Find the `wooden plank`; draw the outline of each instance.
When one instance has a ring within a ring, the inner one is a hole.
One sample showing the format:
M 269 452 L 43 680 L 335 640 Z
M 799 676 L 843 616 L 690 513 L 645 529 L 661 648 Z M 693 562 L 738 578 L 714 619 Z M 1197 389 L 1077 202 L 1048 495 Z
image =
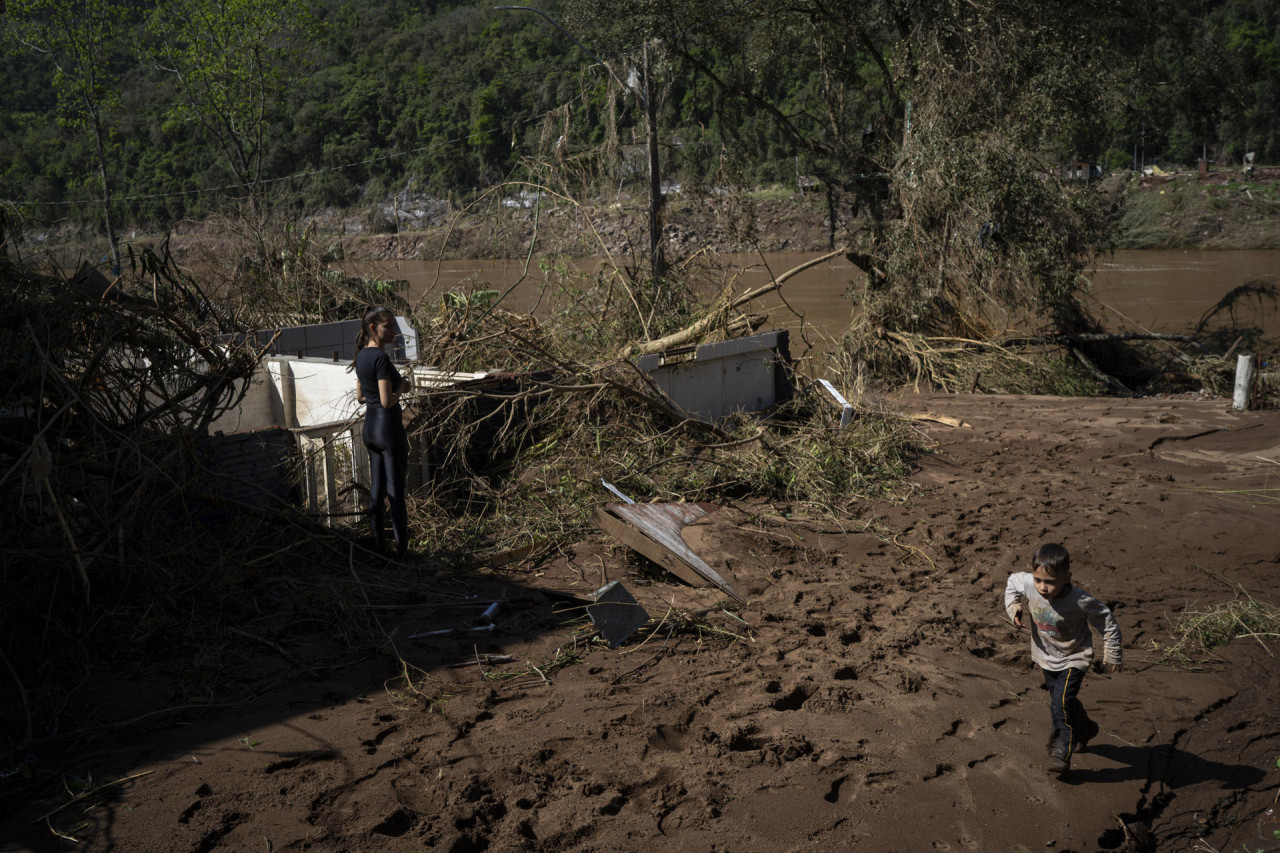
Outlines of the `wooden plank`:
M 706 504 L 619 504 L 595 511 L 594 519 L 605 532 L 662 566 L 670 572 L 695 587 L 713 585 L 737 601 L 745 603 L 745 599 L 727 582 L 690 549 L 679 533 L 683 527 L 708 515 L 716 507 Z
M 313 515 L 319 515 L 319 490 L 314 449 L 314 440 L 302 435 L 299 445 L 302 451 L 303 460 L 306 477 L 307 509 Z
M 603 509 L 597 509 L 593 515 L 593 519 L 601 529 L 622 544 L 633 549 L 660 565 L 665 569 L 693 586 L 700 587 L 708 585 L 708 581 L 670 552 L 625 522 Z
M 904 415 L 908 419 L 923 422 L 935 422 L 958 428 L 971 428 L 968 423 L 954 417 L 932 412 L 922 412 Z
M 336 477 L 336 464 L 333 445 L 331 438 L 325 438 L 322 444 L 322 470 L 324 513 L 323 522 L 328 526 L 332 526 L 333 522 L 332 516 L 336 511 L 336 496 L 337 492 Z

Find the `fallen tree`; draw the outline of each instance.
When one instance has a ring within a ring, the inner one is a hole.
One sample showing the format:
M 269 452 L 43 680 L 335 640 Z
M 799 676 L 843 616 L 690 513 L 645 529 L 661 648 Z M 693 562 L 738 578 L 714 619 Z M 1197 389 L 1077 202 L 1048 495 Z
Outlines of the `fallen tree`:
M 1062 335 L 1095 334 L 1103 331 L 1080 303 L 1085 268 L 1109 242 L 1112 201 L 1094 184 L 1064 179 L 1059 166 L 1094 146 L 1107 105 L 1134 75 L 1133 48 L 1144 38 L 1144 16 L 1117 15 L 1109 0 L 1092 0 L 1069 16 L 1047 16 L 1017 0 L 980 4 L 957 2 L 830 4 L 808 2 L 751 4 L 726 15 L 716 3 L 649 3 L 593 2 L 569 2 L 566 14 L 601 49 L 622 51 L 650 36 L 682 33 L 664 44 L 673 74 L 696 80 L 723 116 L 719 126 L 735 127 L 728 117 L 742 110 L 769 120 L 788 137 L 826 194 L 832 248 L 844 246 L 844 255 L 861 273 L 850 283 L 856 318 L 843 343 L 843 364 L 865 366 L 860 380 L 892 384 L 915 377 L 918 366 L 886 330 L 908 336 L 997 337 L 1016 327 Z M 1114 342 L 1079 341 L 1075 347 L 1106 371 L 1128 357 Z M 778 92 L 773 74 L 778 67 L 814 68 L 813 85 L 801 91 Z M 729 151 L 747 140 L 725 138 Z

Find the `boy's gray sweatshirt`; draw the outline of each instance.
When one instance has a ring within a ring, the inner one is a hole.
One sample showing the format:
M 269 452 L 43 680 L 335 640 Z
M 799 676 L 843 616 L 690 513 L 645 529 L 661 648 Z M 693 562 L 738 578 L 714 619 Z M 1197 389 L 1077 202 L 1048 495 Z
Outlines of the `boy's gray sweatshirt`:
M 1006 587 L 1004 604 L 1011 621 L 1021 604 L 1026 620 L 1030 622 L 1032 655 L 1034 662 L 1045 670 L 1060 671 L 1068 668 L 1087 669 L 1094 658 L 1090 624 L 1104 637 L 1104 664 L 1122 665 L 1122 642 L 1120 629 L 1109 608 L 1094 597 L 1074 586 L 1056 599 L 1046 599 L 1036 591 L 1032 574 L 1028 572 L 1010 574 Z

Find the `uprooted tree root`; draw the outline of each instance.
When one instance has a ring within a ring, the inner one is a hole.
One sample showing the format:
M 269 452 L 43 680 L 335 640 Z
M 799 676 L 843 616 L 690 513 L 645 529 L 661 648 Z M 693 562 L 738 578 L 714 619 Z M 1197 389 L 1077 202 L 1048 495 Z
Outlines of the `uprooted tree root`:
M 860 388 L 875 384 L 910 386 L 916 389 L 936 387 L 947 393 L 1049 394 L 1067 396 L 1086 396 L 1103 392 L 1107 385 L 1090 366 L 1070 357 L 1071 348 L 1049 339 L 1029 339 L 1024 335 L 988 333 L 987 337 L 934 336 L 890 331 L 882 328 L 860 332 L 855 329 L 848 334 L 832 357 L 840 372 L 855 378 L 853 384 Z
M 1072 333 L 1049 331 L 1033 334 L 991 330 L 978 318 L 956 314 L 947 333 L 930 334 L 896 331 L 856 321 L 831 357 L 838 374 L 851 377 L 850 384 L 860 390 L 870 385 L 939 388 L 947 393 L 971 392 L 1087 396 L 1108 393 L 1127 394 L 1198 390 L 1218 396 L 1231 396 L 1237 365 L 1233 354 L 1247 336 L 1257 344 L 1259 330 L 1230 327 L 1236 342 L 1223 353 L 1214 352 L 1211 346 L 1224 340 L 1224 331 L 1208 329 L 1203 321 L 1191 334 L 1161 334 L 1150 332 L 1105 332 L 1080 309 L 1071 325 L 1085 330 Z M 1274 406 L 1280 398 L 1280 376 L 1273 367 L 1258 374 L 1251 403 L 1255 408 Z M 1247 287 L 1235 291 L 1257 297 L 1257 289 Z

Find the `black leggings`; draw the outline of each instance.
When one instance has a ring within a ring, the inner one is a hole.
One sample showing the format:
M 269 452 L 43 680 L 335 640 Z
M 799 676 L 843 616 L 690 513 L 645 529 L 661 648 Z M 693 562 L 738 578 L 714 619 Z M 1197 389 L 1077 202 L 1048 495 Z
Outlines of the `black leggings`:
M 392 528 L 398 551 L 404 553 L 408 546 L 408 531 L 405 487 L 408 457 L 408 443 L 402 420 L 401 408 L 397 405 L 390 410 L 372 406 L 367 408 L 363 432 L 363 440 L 369 453 L 371 474 L 369 515 L 375 544 L 379 546 L 383 544 L 385 519 L 383 509 L 384 496 L 390 503 Z

